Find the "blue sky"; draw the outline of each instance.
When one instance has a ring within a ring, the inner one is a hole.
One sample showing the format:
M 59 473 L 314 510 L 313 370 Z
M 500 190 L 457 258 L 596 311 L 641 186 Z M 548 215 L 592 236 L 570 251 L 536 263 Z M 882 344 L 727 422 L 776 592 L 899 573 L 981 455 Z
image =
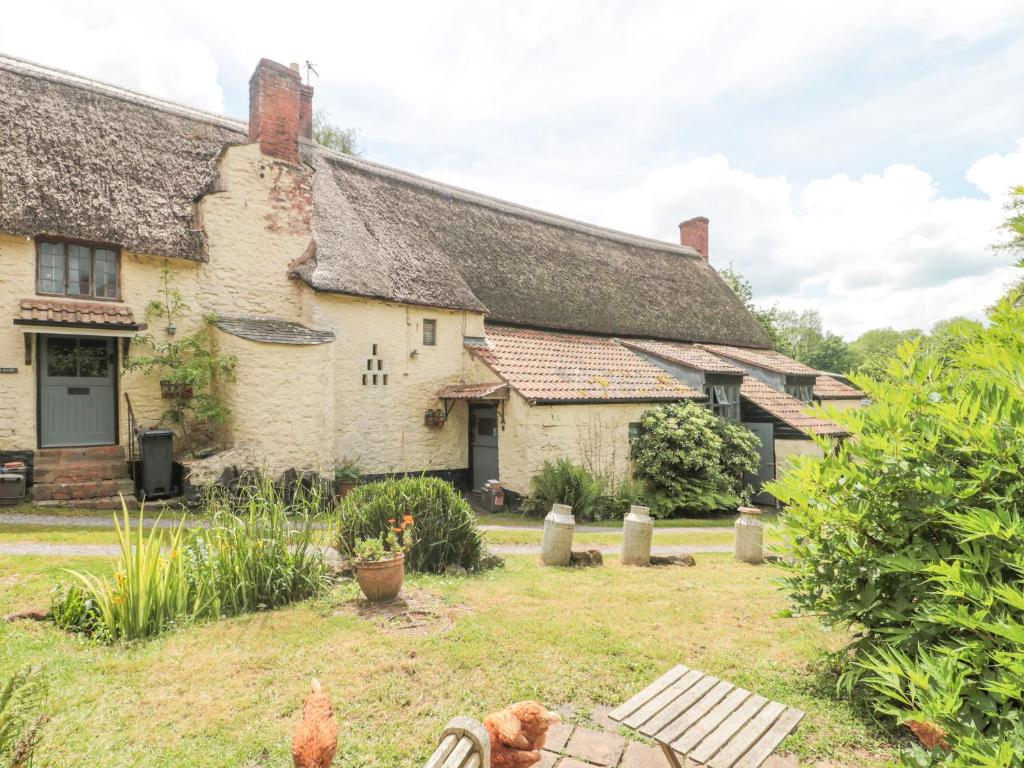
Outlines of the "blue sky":
M 828 326 L 850 338 L 874 326 L 925 327 L 949 314 L 979 314 L 1013 275 L 1006 252 L 993 252 L 1007 187 L 1024 182 L 1024 5 L 1006 0 L 962 2 L 751 3 L 463 1 L 295 4 L 292 20 L 280 3 L 40 1 L 5 11 L 0 51 L 235 116 L 247 115 L 247 78 L 261 55 L 284 62 L 311 60 L 318 64 L 316 103 L 342 125 L 359 127 L 366 157 L 537 207 L 661 239 L 676 239 L 678 221 L 699 214 L 711 218 L 711 259 L 716 264 L 732 263 L 751 279 L 758 297 L 786 308 L 820 310 Z

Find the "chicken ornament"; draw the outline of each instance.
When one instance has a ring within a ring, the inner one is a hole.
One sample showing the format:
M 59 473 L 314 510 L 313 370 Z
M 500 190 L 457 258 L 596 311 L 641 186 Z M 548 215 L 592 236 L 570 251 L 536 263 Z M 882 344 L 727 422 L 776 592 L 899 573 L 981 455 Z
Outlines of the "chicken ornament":
M 523 701 L 491 714 L 482 721 L 490 737 L 491 751 L 491 768 L 527 768 L 541 761 L 541 749 L 545 743 L 548 730 L 550 726 L 562 720 L 557 713 L 549 711 L 542 705 L 533 701 Z

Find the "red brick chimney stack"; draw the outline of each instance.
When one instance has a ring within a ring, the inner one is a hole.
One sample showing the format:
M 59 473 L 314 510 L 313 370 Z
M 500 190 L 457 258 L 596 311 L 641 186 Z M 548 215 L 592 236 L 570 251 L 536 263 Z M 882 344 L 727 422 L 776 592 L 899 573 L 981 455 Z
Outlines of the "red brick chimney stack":
M 300 137 L 311 140 L 313 139 L 313 99 L 314 87 L 307 85 L 300 85 Z
M 250 80 L 250 105 L 249 136 L 251 141 L 258 141 L 262 152 L 267 155 L 294 164 L 299 164 L 300 104 L 301 77 L 297 65 L 290 67 L 265 59 L 261 59 Z M 311 126 L 312 92 L 310 88 L 310 122 Z
M 693 248 L 699 252 L 705 259 L 709 259 L 708 246 L 708 231 L 709 221 L 706 217 L 698 216 L 679 223 L 681 245 Z

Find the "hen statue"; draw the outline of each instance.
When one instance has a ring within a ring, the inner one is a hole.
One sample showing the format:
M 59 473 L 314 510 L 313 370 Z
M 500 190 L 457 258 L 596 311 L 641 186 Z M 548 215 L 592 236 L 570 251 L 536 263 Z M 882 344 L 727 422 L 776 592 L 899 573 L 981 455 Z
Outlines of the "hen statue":
M 329 768 L 336 753 L 338 741 L 338 727 L 334 716 L 330 699 L 322 690 L 319 681 L 313 678 L 310 692 L 305 701 L 303 719 L 298 726 L 294 734 L 292 744 L 292 755 L 295 768 Z
M 561 721 L 560 715 L 549 711 L 542 705 L 533 701 L 523 701 L 491 714 L 482 721 L 490 737 L 491 751 L 491 768 L 527 768 L 541 761 L 541 752 L 550 726 Z

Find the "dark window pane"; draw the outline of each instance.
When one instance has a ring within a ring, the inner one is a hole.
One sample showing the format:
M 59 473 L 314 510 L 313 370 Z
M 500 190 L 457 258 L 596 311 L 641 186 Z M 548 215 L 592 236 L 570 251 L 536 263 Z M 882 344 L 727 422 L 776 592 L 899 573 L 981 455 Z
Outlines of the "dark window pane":
M 91 295 L 91 250 L 85 247 L 76 245 L 69 245 L 67 257 L 68 269 L 68 277 L 67 294 L 72 295 L 87 296 Z
M 423 344 L 427 346 L 432 346 L 436 345 L 436 339 L 437 321 L 432 319 L 423 320 Z
M 63 245 L 43 242 L 39 246 L 39 291 L 46 293 L 64 293 L 64 254 Z
M 481 416 L 477 416 L 477 434 L 480 436 L 492 436 L 496 435 L 497 421 L 495 417 Z
M 78 357 L 79 361 L 79 376 L 86 377 L 106 377 L 108 373 L 108 364 L 109 346 L 107 340 L 81 339 L 79 343 Z
M 77 375 L 76 351 L 77 347 L 76 340 L 72 338 L 48 338 L 47 342 L 47 375 L 51 377 L 73 377 Z
M 95 274 L 94 278 L 95 284 L 95 296 L 102 298 L 117 298 L 117 257 L 114 251 L 102 249 L 96 249 L 95 254 Z

